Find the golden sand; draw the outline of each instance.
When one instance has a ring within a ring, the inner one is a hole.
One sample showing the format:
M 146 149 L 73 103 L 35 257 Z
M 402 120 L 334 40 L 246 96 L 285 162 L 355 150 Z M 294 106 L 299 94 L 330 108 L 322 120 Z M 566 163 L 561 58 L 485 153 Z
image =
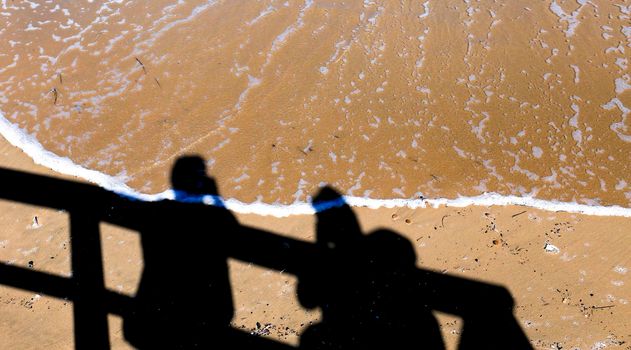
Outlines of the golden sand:
M 355 209 L 362 228 L 366 233 L 382 226 L 399 232 L 415 246 L 417 267 L 504 286 L 510 291 L 515 301 L 514 315 L 535 349 L 628 349 L 631 306 L 629 238 L 631 223 L 630 218 L 610 218 L 539 211 L 535 209 L 508 206 L 428 209 Z M 300 304 L 296 295 L 296 276 L 231 259 L 229 265 L 235 312 L 232 327 L 261 334 L 296 347 L 309 322 L 318 323 L 322 314 L 319 309 L 307 309 Z M 65 278 L 71 276 L 68 213 L 4 201 L 0 202 L 0 262 Z M 0 285 L 0 345 L 13 349 L 67 349 L 73 346 L 73 302 Z M 101 224 L 101 237 L 106 289 L 132 297 L 136 292 L 143 266 L 140 235 L 136 232 Z M 239 222 L 301 240 L 314 241 L 314 216 L 295 216 L 283 219 L 254 215 L 238 215 Z M 54 172 L 32 164 L 29 158 L 5 142 L 0 140 L 0 166 L 57 177 Z M 464 320 L 447 314 L 436 314 L 447 349 L 457 349 Z M 109 315 L 110 342 L 113 349 L 132 349 L 123 337 L 121 317 Z M 543 250 L 547 241 L 560 249 L 557 254 Z M 38 216 L 39 226 L 33 227 L 33 217 Z M 210 225 L 207 234 L 216 234 Z M 493 337 L 493 329 L 489 329 L 488 337 Z
M 224 196 L 248 201 L 289 202 L 306 199 L 322 183 L 330 183 L 348 194 L 377 198 L 474 195 L 487 191 L 597 204 L 631 205 L 631 150 L 630 5 L 624 1 L 438 1 L 214 1 L 130 1 L 49 3 L 0 1 L 0 113 L 38 139 L 47 149 L 87 167 L 120 177 L 142 192 L 157 192 L 169 187 L 168 173 L 177 155 L 197 152 L 206 158 Z M 355 210 L 364 231 L 385 227 L 398 231 L 414 244 L 418 267 L 506 286 L 516 301 L 515 316 L 535 348 L 627 349 L 630 339 L 629 219 L 586 216 L 509 207 Z M 267 336 L 296 346 L 308 322 L 318 322 L 320 310 L 307 310 L 297 301 L 295 276 L 231 260 L 230 267 L 235 306 L 234 328 L 256 330 L 257 321 L 270 329 Z M 64 277 L 71 276 L 67 214 L 0 200 L 0 262 Z M 72 303 L 2 285 L 0 289 L 0 345 L 10 348 L 67 349 L 73 345 Z M 125 295 L 134 296 L 143 265 L 138 233 L 102 225 L 106 288 Z M 314 240 L 313 216 L 296 216 L 282 219 L 238 214 L 240 222 L 308 241 Z M 21 152 L 0 139 L 0 166 L 56 176 L 55 172 L 36 166 Z M 439 314 L 442 335 L 450 349 L 456 348 L 463 320 Z M 120 317 L 109 317 L 111 343 L 114 348 L 130 348 L 122 334 Z M 559 248 L 558 254 L 543 250 L 547 242 Z

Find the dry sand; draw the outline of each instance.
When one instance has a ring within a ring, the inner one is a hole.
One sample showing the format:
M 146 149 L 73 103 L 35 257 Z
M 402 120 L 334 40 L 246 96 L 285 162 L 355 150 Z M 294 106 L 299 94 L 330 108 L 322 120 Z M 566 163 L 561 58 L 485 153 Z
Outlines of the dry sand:
M 629 245 L 631 234 L 631 219 L 599 217 L 541 211 L 523 207 L 468 207 L 429 209 L 355 209 L 365 232 L 380 227 L 387 227 L 399 232 L 413 242 L 418 256 L 417 265 L 424 268 L 502 285 L 509 289 L 516 301 L 515 316 L 536 349 L 578 348 L 583 349 L 629 349 L 631 338 L 631 281 Z M 261 325 L 260 333 L 296 346 L 302 331 L 312 322 L 318 322 L 319 310 L 307 311 L 296 301 L 295 276 L 235 261 L 230 262 L 230 273 L 236 310 L 233 327 L 255 330 L 258 321 Z M 62 276 L 70 276 L 68 229 L 68 215 L 62 212 L 2 201 L 0 207 L 0 262 Z M 6 349 L 66 349 L 73 345 L 72 303 L 26 291 L 0 286 L 0 343 Z M 134 232 L 102 224 L 102 238 L 107 288 L 129 295 L 134 294 L 142 268 L 139 236 Z M 241 223 L 270 230 L 303 240 L 313 240 L 314 216 L 296 216 L 282 219 L 252 215 L 237 215 Z M 59 177 L 51 171 L 36 165 L 20 151 L 0 140 L 0 166 Z M 438 314 L 443 335 L 451 349 L 456 346 L 462 320 L 448 315 Z M 120 317 L 109 316 L 113 348 L 130 348 L 122 338 Z M 561 251 L 556 254 L 544 251 L 545 242 L 553 243 Z M 34 228 L 32 224 L 36 215 L 41 226 Z

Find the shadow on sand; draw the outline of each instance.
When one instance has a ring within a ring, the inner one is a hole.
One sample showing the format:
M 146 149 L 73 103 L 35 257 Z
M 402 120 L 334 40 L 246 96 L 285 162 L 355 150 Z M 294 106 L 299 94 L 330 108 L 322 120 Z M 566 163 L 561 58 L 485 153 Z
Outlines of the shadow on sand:
M 79 349 L 106 349 L 110 348 L 107 314 L 122 315 L 125 339 L 139 349 L 185 349 L 234 348 L 267 349 L 292 349 L 287 345 L 240 331 L 230 326 L 234 311 L 227 259 L 231 258 L 296 275 L 298 299 L 305 308 L 321 308 L 322 321 L 310 327 L 301 335 L 299 349 L 399 349 L 406 348 L 443 349 L 444 345 L 434 310 L 462 317 L 464 324 L 459 344 L 459 349 L 531 349 L 530 344 L 513 316 L 513 300 L 506 288 L 416 268 L 416 253 L 410 241 L 395 232 L 383 229 L 366 234 L 361 231 L 354 213 L 337 192 L 330 188 L 321 189 L 313 204 L 318 211 L 315 243 L 305 242 L 241 225 L 222 204 L 214 181 L 206 175 L 204 160 L 195 156 L 179 158 L 172 171 L 172 185 L 176 193 L 176 201 L 145 202 L 124 198 L 95 186 L 4 169 L 0 169 L 0 199 L 64 210 L 70 214 L 71 258 L 73 277 L 66 278 L 0 263 L 0 284 L 73 301 L 75 345 Z M 141 237 L 144 267 L 136 296 L 132 298 L 105 289 L 99 227 L 101 221 L 138 231 Z M 213 206 L 202 204 L 203 195 L 210 195 L 217 200 Z

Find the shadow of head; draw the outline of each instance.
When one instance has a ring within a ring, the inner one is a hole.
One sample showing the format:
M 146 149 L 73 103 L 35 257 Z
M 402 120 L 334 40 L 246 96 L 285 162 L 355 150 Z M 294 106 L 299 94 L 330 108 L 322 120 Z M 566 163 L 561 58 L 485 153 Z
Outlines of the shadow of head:
M 184 156 L 177 159 L 173 167 L 171 175 L 171 182 L 173 190 L 190 195 L 218 195 L 218 190 L 215 181 L 206 174 L 206 164 L 202 157 L 194 155 L 192 156 Z
M 331 187 L 327 186 L 322 189 L 315 197 L 312 204 L 317 213 L 317 223 L 316 232 L 318 244 L 334 249 L 346 248 L 362 237 L 362 233 L 358 221 L 352 209 L 346 202 L 341 194 Z
M 396 232 L 384 229 L 379 229 L 365 236 L 364 247 L 371 264 L 381 269 L 392 271 L 400 269 L 414 269 L 417 258 L 414 247 L 409 240 Z

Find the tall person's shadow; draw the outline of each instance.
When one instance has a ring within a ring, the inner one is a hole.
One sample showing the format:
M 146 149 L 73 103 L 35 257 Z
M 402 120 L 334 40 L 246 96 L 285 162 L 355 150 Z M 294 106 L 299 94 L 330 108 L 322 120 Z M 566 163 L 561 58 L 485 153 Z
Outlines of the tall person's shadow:
M 176 197 L 181 202 L 169 201 L 145 203 L 143 209 L 135 211 L 142 221 L 140 228 L 144 265 L 133 308 L 124 321 L 124 335 L 130 343 L 140 349 L 175 348 L 210 348 L 212 344 L 219 344 L 228 332 L 234 311 L 227 261 L 227 241 L 233 231 L 238 229 L 238 222 L 230 212 L 221 206 L 207 206 L 200 202 L 202 195 L 218 195 L 214 180 L 206 176 L 204 160 L 198 157 L 185 157 L 178 159 L 173 169 L 171 181 Z

